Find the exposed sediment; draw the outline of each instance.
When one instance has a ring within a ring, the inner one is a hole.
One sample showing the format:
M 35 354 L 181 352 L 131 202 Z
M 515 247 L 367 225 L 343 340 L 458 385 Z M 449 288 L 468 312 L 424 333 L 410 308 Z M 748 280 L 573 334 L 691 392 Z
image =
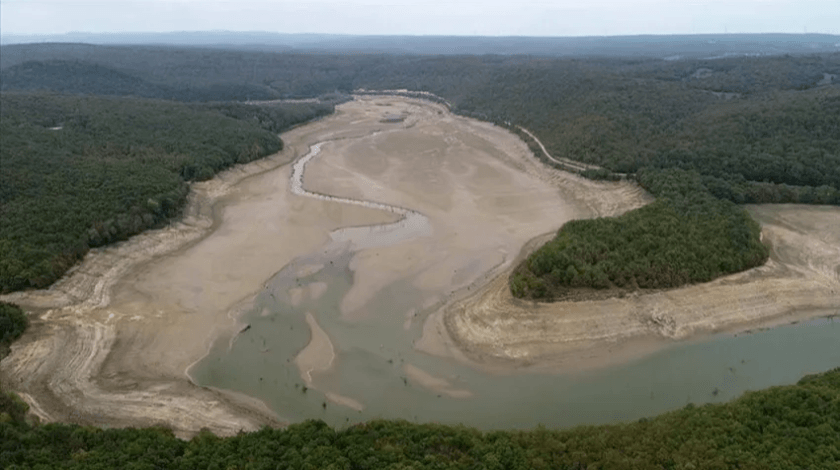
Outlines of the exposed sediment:
M 596 302 L 533 304 L 511 299 L 506 281 L 519 253 L 537 246 L 536 234 L 552 234 L 565 220 L 618 214 L 650 202 L 650 196 L 631 182 L 594 182 L 543 166 L 516 136 L 497 126 L 451 115 L 444 106 L 400 98 L 378 98 L 342 104 L 335 115 L 283 134 L 288 147 L 281 154 L 231 170 L 193 188 L 184 220 L 164 229 L 148 232 L 112 247 L 92 251 L 82 264 L 49 289 L 3 296 L 39 315 L 0 367 L 4 387 L 17 391 L 43 419 L 109 426 L 168 425 L 185 438 L 206 427 L 221 435 L 283 423 L 263 403 L 243 396 L 194 385 L 185 373 L 220 335 L 238 332 L 237 317 L 266 282 L 297 256 L 340 242 L 356 242 L 353 261 L 354 283 L 340 305 L 347 322 L 365 317 L 365 306 L 375 294 L 399 279 L 422 294 L 420 303 L 407 312 L 395 312 L 411 328 L 414 310 L 438 310 L 425 320 L 423 337 L 416 346 L 426 351 L 492 367 L 550 367 L 585 357 L 600 360 L 637 339 L 668 341 L 727 328 L 815 315 L 839 307 L 840 236 L 832 227 L 840 226 L 838 208 L 751 206 L 773 251 L 768 265 L 709 283 L 671 291 Z M 421 386 L 466 399 L 471 390 L 411 366 L 404 372 Z M 332 365 L 321 352 L 333 352 L 329 337 L 313 346 L 307 374 Z M 402 224 L 409 230 L 392 243 L 359 243 L 377 230 L 390 234 Z M 292 162 L 321 141 L 330 158 Z M 327 400 L 359 410 L 361 402 L 325 389 Z M 299 300 L 323 295 L 324 285 L 300 286 Z M 406 121 L 396 124 L 379 122 L 385 113 L 406 114 Z M 304 265 L 301 276 L 320 268 Z
M 135 315 L 111 309 L 113 289 L 129 273 L 153 259 L 187 249 L 218 227 L 218 217 L 214 217 L 214 204 L 232 192 L 236 184 L 247 178 L 283 166 L 295 156 L 292 150 L 231 169 L 209 181 L 193 185 L 182 219 L 162 229 L 148 231 L 121 243 L 91 251 L 79 265 L 47 290 L 19 292 L 3 296 L 3 300 L 17 303 L 36 313 L 29 330 L 12 348 L 12 354 L 3 360 L 0 372 L 5 387 L 19 392 L 32 411 L 43 420 L 117 427 L 163 425 L 170 427 L 179 435 L 186 437 L 204 427 L 222 435 L 279 423 L 262 403 L 249 398 L 195 386 L 182 375 L 173 377 L 169 374 L 153 379 L 132 375 L 128 370 L 103 376 L 103 365 L 118 342 L 129 342 L 143 332 L 151 333 L 143 320 L 151 312 Z
M 490 367 L 506 366 L 557 369 L 584 367 L 588 364 L 616 362 L 617 356 L 631 357 L 652 349 L 651 342 L 677 340 L 719 331 L 740 331 L 840 313 L 840 230 L 840 209 L 832 207 L 778 205 L 748 206 L 753 216 L 761 222 L 763 241 L 772 247 L 770 260 L 763 266 L 705 283 L 666 291 L 595 301 L 544 303 L 521 301 L 512 297 L 505 272 L 472 296 L 449 307 L 444 317 L 450 339 L 471 359 Z
M 312 250 L 330 240 L 330 233 L 343 227 L 393 222 L 395 216 L 378 210 L 299 198 L 289 191 L 290 163 L 314 142 L 310 134 L 333 137 L 343 130 L 333 131 L 329 118 L 283 134 L 286 149 L 279 154 L 228 170 L 210 181 L 194 184 L 182 220 L 162 229 L 149 231 L 112 246 L 91 251 L 82 262 L 48 290 L 20 292 L 3 296 L 3 300 L 16 303 L 35 314 L 30 329 L 12 347 L 12 353 L 0 363 L 0 377 L 5 388 L 18 392 L 43 420 L 106 426 L 145 426 L 163 424 L 182 437 L 189 437 L 205 427 L 222 436 L 284 423 L 260 401 L 239 394 L 196 386 L 184 372 L 205 354 L 217 336 L 238 331 L 236 317 L 263 283 L 298 254 Z

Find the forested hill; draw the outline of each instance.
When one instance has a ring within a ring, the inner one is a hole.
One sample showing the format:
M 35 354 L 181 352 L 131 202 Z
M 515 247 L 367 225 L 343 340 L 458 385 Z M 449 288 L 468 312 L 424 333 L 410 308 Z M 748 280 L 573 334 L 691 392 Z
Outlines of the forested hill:
M 543 298 L 575 286 L 634 288 L 638 286 L 672 287 L 688 282 L 699 282 L 763 263 L 767 251 L 759 245 L 757 227 L 736 205 L 714 202 L 720 199 L 736 204 L 779 202 L 840 204 L 840 53 L 671 60 L 643 58 L 596 58 L 576 59 L 523 56 L 425 56 L 370 54 L 311 54 L 155 46 L 99 46 L 80 44 L 26 44 L 0 47 L 0 85 L 3 89 L 42 88 L 77 94 L 93 93 L 156 96 L 182 101 L 205 101 L 218 96 L 241 99 L 265 97 L 300 98 L 365 89 L 406 89 L 433 92 L 451 103 L 454 112 L 504 125 L 515 131 L 521 125 L 533 132 L 553 155 L 601 166 L 603 170 L 588 172 L 585 176 L 611 178 L 617 173 L 630 175 L 664 202 L 614 222 L 597 222 L 601 227 L 577 227 L 577 239 L 557 244 L 548 259 L 520 271 L 519 295 Z M 629 250 L 627 232 L 651 237 L 652 242 Z M 681 240 L 685 257 L 663 256 L 672 240 Z M 592 241 L 580 243 L 587 233 L 602 233 L 611 246 L 594 246 Z M 679 273 L 665 268 L 677 260 L 685 267 Z M 720 256 L 708 256 L 710 247 L 718 247 Z M 671 232 L 655 231 L 651 227 L 673 227 Z M 672 196 L 696 191 L 696 197 Z M 715 218 L 694 216 L 715 213 Z
M 188 84 L 176 83 L 172 84 L 156 83 L 137 76 L 98 64 L 80 61 L 51 60 L 42 62 L 28 61 L 0 71 L 0 91 L 13 90 L 45 90 L 76 94 L 131 96 L 182 101 L 229 101 L 270 100 L 279 98 L 280 94 L 275 90 L 264 85 L 234 82 L 204 82 Z
M 671 60 L 640 58 L 565 59 L 524 56 L 421 56 L 297 54 L 226 49 L 38 44 L 0 47 L 0 85 L 4 90 L 41 88 L 73 94 L 2 92 L 0 106 L 0 291 L 48 286 L 91 247 L 118 240 L 174 217 L 184 202 L 188 182 L 207 178 L 233 164 L 261 157 L 282 147 L 276 133 L 290 125 L 333 111 L 331 105 L 309 104 L 263 108 L 237 103 L 179 103 L 149 99 L 82 96 L 87 93 L 160 97 L 183 101 L 216 101 L 222 96 L 247 100 L 251 89 L 288 99 L 359 89 L 406 89 L 430 91 L 450 101 L 455 112 L 509 126 L 521 125 L 533 131 L 553 155 L 598 164 L 606 169 L 590 176 L 612 177 L 611 172 L 628 173 L 658 198 L 655 203 L 617 218 L 572 222 L 512 276 L 512 288 L 525 297 L 554 298 L 577 286 L 628 288 L 697 282 L 759 264 L 766 258 L 766 249 L 758 242 L 758 227 L 736 202 L 840 203 L 840 54 Z M 840 461 L 840 369 L 802 379 L 797 385 L 750 393 L 729 404 L 694 406 L 636 423 L 557 430 L 480 432 L 471 428 L 376 421 L 337 431 L 317 421 L 221 439 L 204 432 L 189 442 L 177 440 L 168 429 L 101 429 L 60 424 L 35 425 L 24 420 L 25 404 L 0 392 L 0 468 L 448 468 L 575 469 L 586 468 L 837 468 Z M 19 335 L 26 323 L 17 308 L 1 305 L 0 338 L 5 343 Z
M 469 427 L 411 423 L 403 421 L 374 421 L 335 431 L 320 421 L 309 421 L 282 429 L 269 428 L 222 439 L 204 431 L 189 441 L 178 440 L 167 428 L 129 429 L 102 429 L 63 424 L 35 425 L 25 421 L 26 404 L 0 391 L 0 466 L 9 469 L 39 468 L 214 469 L 500 469 L 523 470 L 606 469 L 836 469 L 840 464 L 840 368 L 804 378 L 794 385 L 748 393 L 730 403 L 693 406 L 629 424 L 578 427 L 570 430 L 546 430 L 481 432 Z
M 481 55 L 490 54 L 527 55 L 551 57 L 635 57 L 658 58 L 694 58 L 745 55 L 775 55 L 840 51 L 840 36 L 828 34 L 734 34 L 601 36 L 580 37 L 476 36 L 397 36 L 318 34 L 285 34 L 262 32 L 198 31 L 194 32 L 148 33 L 72 33 L 53 35 L 0 35 L 3 44 L 35 43 L 80 43 L 120 45 L 166 44 L 184 47 L 211 47 L 228 49 L 294 52 L 370 53 L 441 55 Z
M 206 179 L 236 163 L 243 163 L 281 150 L 282 142 L 276 134 L 290 126 L 332 112 L 332 104 L 302 103 L 261 107 L 235 103 L 183 104 L 164 101 L 47 94 L 1 93 L 0 98 L 0 265 L 0 292 L 50 285 L 91 248 L 124 239 L 145 229 L 159 225 L 180 213 L 188 191 L 187 182 Z
M 536 134 L 553 155 L 598 165 L 619 173 L 634 173 L 644 167 L 698 170 L 714 194 L 737 202 L 800 202 L 836 203 L 840 198 L 840 90 L 840 53 L 822 55 L 733 58 L 683 61 L 599 59 L 577 60 L 490 56 L 431 57 L 370 55 L 353 56 L 284 54 L 210 49 L 175 49 L 158 46 L 126 47 L 63 44 L 4 46 L 0 58 L 0 89 L 45 89 L 67 93 L 129 95 L 188 101 L 309 97 L 337 91 L 347 93 L 359 88 L 426 90 L 447 98 L 459 113 L 491 121 L 524 126 Z

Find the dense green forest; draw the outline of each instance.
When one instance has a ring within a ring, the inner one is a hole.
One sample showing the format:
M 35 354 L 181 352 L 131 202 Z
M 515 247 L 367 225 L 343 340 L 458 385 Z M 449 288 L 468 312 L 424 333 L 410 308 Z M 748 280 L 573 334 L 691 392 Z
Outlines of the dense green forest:
M 836 469 L 840 464 L 840 369 L 804 377 L 796 385 L 775 387 L 747 394 L 727 404 L 688 405 L 682 409 L 633 423 L 579 427 L 568 430 L 493 431 L 485 433 L 469 427 L 378 420 L 337 430 L 319 421 L 308 421 L 281 429 L 268 428 L 223 439 L 204 431 L 189 441 L 178 440 L 167 428 L 127 429 L 104 429 L 63 424 L 38 424 L 27 422 L 25 415 L 26 405 L 11 395 L 0 392 L 0 467 L 11 470 L 70 468 L 103 469 L 319 469 L 526 469 L 530 470 L 591 469 Z
M 0 359 L 6 356 L 9 345 L 16 339 L 22 335 L 28 324 L 28 320 L 22 309 L 16 305 L 4 302 L 0 302 Z
M 567 223 L 554 239 L 521 264 L 510 278 L 515 295 L 543 299 L 565 298 L 579 288 L 661 288 L 702 281 L 763 263 L 768 252 L 758 241 L 758 226 L 737 204 L 755 202 L 840 203 L 840 54 L 679 60 L 594 58 L 569 59 L 523 56 L 424 56 L 307 54 L 147 46 L 38 45 L 2 46 L 0 62 L 0 292 L 49 285 L 89 249 L 167 222 L 184 204 L 188 182 L 205 179 L 231 165 L 263 156 L 283 146 L 276 134 L 294 124 L 332 112 L 331 103 L 258 106 L 219 101 L 312 97 L 332 92 L 337 98 L 358 89 L 404 89 L 431 91 L 452 103 L 454 112 L 511 127 L 521 125 L 535 133 L 553 155 L 602 166 L 586 175 L 609 179 L 625 173 L 657 197 L 656 202 L 620 217 Z M 206 432 L 189 441 L 177 440 L 168 429 L 101 429 L 60 424 L 39 425 L 25 417 L 26 404 L 0 391 L 0 468 L 21 468 L 619 468 L 839 468 L 840 459 L 840 369 L 802 379 L 797 385 L 749 393 L 728 404 L 693 406 L 635 423 L 556 430 L 480 432 L 470 428 L 379 420 L 335 431 L 317 420 L 223 439 Z M 0 304 L 0 342 L 7 344 L 25 329 L 26 319 L 17 307 Z M 68 95 L 15 92 L 11 90 L 50 90 Z
M 658 198 L 655 202 L 617 217 L 567 222 L 552 240 L 538 249 L 517 267 L 510 277 L 511 290 L 515 297 L 554 300 L 568 298 L 579 292 L 580 288 L 612 289 L 627 291 L 642 288 L 669 288 L 691 283 L 708 281 L 725 274 L 742 271 L 762 264 L 768 259 L 768 249 L 759 242 L 760 227 L 742 208 L 727 200 L 717 198 L 706 190 L 699 173 L 676 169 L 663 170 L 644 170 L 638 174 L 639 183 Z
M 553 240 L 523 261 L 510 278 L 511 292 L 517 297 L 549 300 L 568 298 L 584 288 L 631 290 L 637 288 L 664 288 L 705 281 L 762 264 L 767 258 L 767 250 L 759 244 L 759 226 L 733 203 L 797 203 L 840 204 L 840 88 L 797 85 L 774 75 L 754 86 L 754 97 L 720 98 L 704 90 L 692 90 L 692 81 L 675 86 L 666 82 L 640 83 L 623 93 L 611 93 L 584 104 L 601 113 L 576 112 L 574 104 L 566 107 L 566 125 L 543 131 L 545 145 L 555 154 L 605 168 L 589 176 L 609 178 L 610 172 L 629 174 L 659 199 L 654 204 L 613 219 L 577 221 L 565 225 Z M 768 60 L 766 66 L 777 66 L 790 73 L 783 60 Z M 534 122 L 532 129 L 537 133 L 547 122 Z M 729 89 L 743 90 L 743 84 Z
M 524 56 L 423 56 L 372 54 L 312 54 L 152 46 L 96 46 L 81 44 L 4 45 L 0 79 L 2 89 L 46 89 L 78 94 L 89 93 L 151 97 L 190 102 L 224 99 L 254 99 L 310 97 L 326 93 L 348 93 L 358 89 L 402 89 L 431 91 L 451 102 L 453 111 L 516 129 L 520 124 L 535 133 L 552 155 L 601 166 L 583 175 L 610 180 L 626 174 L 663 199 L 651 207 L 612 220 L 573 223 L 550 245 L 518 269 L 511 286 L 515 294 L 538 298 L 558 298 L 571 287 L 670 287 L 752 267 L 766 259 L 766 251 L 757 246 L 758 234 L 748 216 L 730 204 L 715 202 L 716 198 L 738 203 L 796 202 L 840 205 L 840 54 L 673 60 L 600 58 L 577 59 Z M 209 177 L 214 165 L 188 165 L 179 171 L 183 180 Z M 698 191 L 703 197 L 679 199 L 662 193 L 665 185 L 687 184 L 676 192 Z M 45 284 L 34 271 L 27 282 L 20 279 L 11 288 Z M 273 118 L 264 116 L 248 121 L 270 131 Z M 83 252 L 83 242 L 77 250 L 68 250 L 65 265 Z M 240 112 L 229 105 L 224 114 L 241 120 Z M 607 238 L 595 244 L 593 233 Z
M 67 93 L 129 95 L 193 102 L 217 99 L 254 99 L 310 97 L 325 93 L 346 94 L 358 89 L 402 89 L 431 91 L 451 102 L 453 111 L 516 129 L 521 125 L 535 133 L 552 155 L 596 165 L 603 169 L 583 172 L 584 176 L 611 180 L 626 174 L 663 199 L 662 185 L 687 184 L 676 192 L 697 191 L 704 197 L 661 200 L 651 207 L 615 219 L 572 224 L 550 245 L 518 269 L 510 284 L 515 294 L 536 298 L 560 298 L 572 287 L 671 287 L 745 269 L 766 260 L 766 252 L 757 246 L 758 234 L 748 216 L 730 204 L 714 202 L 715 198 L 737 203 L 797 203 L 840 204 L 840 54 L 673 60 L 599 58 L 575 59 L 523 56 L 426 56 L 367 54 L 346 55 L 289 53 L 154 46 L 96 46 L 80 44 L 4 45 L 0 81 L 2 89 L 48 89 Z M 182 180 L 208 177 L 214 170 L 210 164 L 181 171 Z M 251 117 L 251 123 L 275 132 L 283 126 L 267 127 L 275 117 Z M 244 105 L 228 105 L 223 114 L 239 119 Z M 79 250 L 70 250 L 67 262 L 78 257 Z M 593 233 L 606 237 L 604 242 L 594 243 Z M 44 285 L 18 280 L 16 286 Z M 690 215 L 717 212 L 713 218 Z
M 455 112 L 499 123 L 508 122 L 528 128 L 537 135 L 553 155 L 603 166 L 613 172 L 633 173 L 644 167 L 694 169 L 710 178 L 716 192 L 736 202 L 797 202 L 800 196 L 810 203 L 820 188 L 821 202 L 837 202 L 840 179 L 840 53 L 797 56 L 744 57 L 680 60 L 596 58 L 568 59 L 521 56 L 405 56 L 377 54 L 342 55 L 281 53 L 153 46 L 116 47 L 73 44 L 4 46 L 0 82 L 3 89 L 48 89 L 62 92 L 150 96 L 185 101 L 203 101 L 218 95 L 246 100 L 249 87 L 256 87 L 250 97 L 311 97 L 336 91 L 348 93 L 359 88 L 427 90 L 451 101 Z
M 29 61 L 0 73 L 0 90 L 48 90 L 58 92 L 124 96 L 128 95 L 141 97 L 183 101 L 270 100 L 280 97 L 278 92 L 264 85 L 254 85 L 245 83 L 229 82 L 174 84 L 170 85 L 150 82 L 142 78 L 104 66 L 80 61 L 53 60 L 44 62 Z
M 0 84 L 4 89 L 37 88 L 79 93 L 148 95 L 151 86 L 156 96 L 184 101 L 205 100 L 210 90 L 245 99 L 250 91 L 234 87 L 253 87 L 252 96 L 310 97 L 333 91 L 348 93 L 358 88 L 426 90 L 452 101 L 455 112 L 501 123 L 507 121 L 533 130 L 553 155 L 601 165 L 614 172 L 632 173 L 643 167 L 694 169 L 714 179 L 715 190 L 736 202 L 795 202 L 801 195 L 807 203 L 821 187 L 822 200 L 836 201 L 840 165 L 837 160 L 840 85 L 840 54 L 678 60 L 597 58 L 571 59 L 519 56 L 402 56 L 378 54 L 339 55 L 200 49 L 179 49 L 156 46 L 117 47 L 74 44 L 4 46 Z M 90 75 L 113 78 L 109 83 L 90 79 Z
M 280 150 L 283 144 L 276 133 L 295 124 L 332 112 L 333 106 L 313 103 L 263 107 L 234 103 L 208 103 L 189 105 L 163 101 L 47 94 L 3 93 L 0 97 L 0 211 L 0 292 L 50 285 L 91 248 L 124 239 L 145 229 L 159 225 L 178 214 L 185 202 L 189 182 L 207 179 L 236 163 L 244 163 Z

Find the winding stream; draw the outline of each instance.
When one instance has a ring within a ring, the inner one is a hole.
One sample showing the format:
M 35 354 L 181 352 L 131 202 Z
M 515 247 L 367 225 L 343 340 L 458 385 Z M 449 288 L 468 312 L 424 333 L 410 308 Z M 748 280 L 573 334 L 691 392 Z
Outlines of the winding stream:
M 349 242 L 353 251 L 375 247 L 381 247 L 396 244 L 417 237 L 430 235 L 432 230 L 428 218 L 419 212 L 391 205 L 370 201 L 359 200 L 317 193 L 305 190 L 303 181 L 306 165 L 319 154 L 324 141 L 311 146 L 309 152 L 294 163 L 292 168 L 291 183 L 291 191 L 296 195 L 345 204 L 351 204 L 384 211 L 400 215 L 400 220 L 389 224 L 342 228 L 331 233 L 330 238 L 336 243 Z
M 721 334 L 674 344 L 639 360 L 594 371 L 559 374 L 516 372 L 505 375 L 485 373 L 455 362 L 420 353 L 412 346 L 422 333 L 423 320 L 437 307 L 417 308 L 423 301 L 422 293 L 406 281 L 395 280 L 365 305 L 366 318 L 351 321 L 341 317 L 340 303 L 353 284 L 352 258 L 360 250 L 397 244 L 433 232 L 428 218 L 418 212 L 387 204 L 314 193 L 303 188 L 306 165 L 319 154 L 323 142 L 311 146 L 309 152 L 293 164 L 290 189 L 297 195 L 384 210 L 402 216 L 399 221 L 383 225 L 342 228 L 331 233 L 331 241 L 324 249 L 298 257 L 270 279 L 239 320 L 251 327 L 233 336 L 218 339 L 207 356 L 189 371 L 197 384 L 233 390 L 259 398 L 283 418 L 294 422 L 317 417 L 336 427 L 377 418 L 425 422 L 462 423 L 483 428 L 529 428 L 540 424 L 555 427 L 633 420 L 694 403 L 729 401 L 746 391 L 795 382 L 803 375 L 840 366 L 840 320 L 827 318 L 741 335 Z M 313 372 L 307 386 L 294 359 L 307 345 L 312 335 L 307 313 L 328 336 L 334 353 L 329 369 Z M 408 318 L 392 312 L 414 312 Z

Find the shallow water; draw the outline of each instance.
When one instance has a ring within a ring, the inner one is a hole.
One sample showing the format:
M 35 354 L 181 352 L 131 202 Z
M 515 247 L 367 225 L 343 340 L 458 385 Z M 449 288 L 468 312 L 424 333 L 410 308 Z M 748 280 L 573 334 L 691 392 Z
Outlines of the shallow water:
M 419 309 L 425 294 L 413 287 L 413 278 L 396 279 L 362 307 L 363 319 L 347 320 L 340 315 L 340 302 L 352 286 L 353 273 L 348 267 L 356 250 L 390 245 L 431 233 L 428 219 L 420 213 L 395 206 L 312 193 L 303 189 L 303 174 L 306 164 L 319 153 L 319 144 L 293 166 L 292 189 L 295 194 L 387 210 L 404 216 L 399 222 L 377 226 L 345 228 L 332 233 L 332 242 L 317 252 L 301 256 L 277 273 L 239 319 L 251 327 L 232 337 L 218 338 L 208 356 L 191 368 L 190 374 L 198 384 L 233 390 L 260 398 L 283 418 L 294 422 L 317 417 L 336 427 L 377 418 L 400 419 L 422 422 L 461 423 L 482 428 L 530 428 L 539 424 L 556 427 L 634 420 L 682 407 L 689 403 L 726 402 L 748 391 L 795 382 L 804 375 L 840 366 L 840 319 L 822 319 L 741 335 L 721 334 L 690 342 L 673 343 L 653 354 L 623 364 L 585 372 L 554 374 L 519 372 L 503 375 L 482 372 L 453 361 L 416 352 L 412 345 L 421 335 L 424 321 L 438 306 Z M 329 372 L 313 372 L 313 386 L 306 388 L 294 359 L 310 340 L 310 331 L 305 318 L 309 311 L 332 341 L 336 356 Z M 454 398 L 442 392 L 428 389 L 405 373 L 408 364 L 449 383 L 446 390 L 472 394 L 467 398 Z M 325 390 L 360 402 L 365 407 L 361 412 L 328 401 Z M 307 286 L 320 282 L 328 287 L 316 300 L 306 295 Z M 306 267 L 323 266 L 317 273 Z
M 347 268 L 353 253 L 347 250 L 329 250 L 325 253 L 301 257 L 275 276 L 241 319 L 252 327 L 234 338 L 220 338 L 208 356 L 190 371 L 196 383 L 238 391 L 262 399 L 283 418 L 293 422 L 316 417 L 336 426 L 377 418 L 400 419 L 422 422 L 461 423 L 482 428 L 530 428 L 540 424 L 556 427 L 634 420 L 695 403 L 728 401 L 747 391 L 796 382 L 801 376 L 840 366 L 840 319 L 820 319 L 743 335 L 721 334 L 700 341 L 675 343 L 652 355 L 620 365 L 587 372 L 552 374 L 520 372 L 504 375 L 484 373 L 454 362 L 414 351 L 411 343 L 421 335 L 422 321 L 430 311 L 419 311 L 409 329 L 405 329 L 406 314 L 421 301 L 420 293 L 412 289 L 408 280 L 396 281 L 377 295 L 366 307 L 368 315 L 364 320 L 349 322 L 341 318 L 338 305 L 352 284 L 352 272 Z M 310 340 L 304 313 L 311 312 L 330 337 L 336 353 L 335 366 L 329 373 L 314 373 L 314 387 L 305 391 L 294 357 Z M 471 398 L 454 398 L 425 388 L 406 376 L 403 367 L 407 362 L 451 382 L 452 388 L 472 391 Z M 329 287 L 321 297 L 292 306 L 288 291 L 295 286 L 324 281 Z M 366 407 L 360 412 L 327 401 L 321 390 L 328 390 L 361 402 Z M 301 265 L 324 264 L 323 270 L 305 277 L 295 277 Z
M 348 242 L 354 251 L 373 247 L 383 247 L 392 245 L 418 237 L 431 235 L 432 229 L 427 217 L 418 212 L 392 205 L 369 201 L 365 201 L 316 193 L 304 189 L 304 174 L 306 165 L 319 154 L 324 141 L 310 146 L 310 151 L 294 163 L 290 180 L 292 193 L 302 196 L 346 204 L 351 204 L 389 212 L 400 215 L 402 219 L 389 224 L 366 226 L 348 227 L 333 231 L 330 235 L 332 240 L 337 243 Z

